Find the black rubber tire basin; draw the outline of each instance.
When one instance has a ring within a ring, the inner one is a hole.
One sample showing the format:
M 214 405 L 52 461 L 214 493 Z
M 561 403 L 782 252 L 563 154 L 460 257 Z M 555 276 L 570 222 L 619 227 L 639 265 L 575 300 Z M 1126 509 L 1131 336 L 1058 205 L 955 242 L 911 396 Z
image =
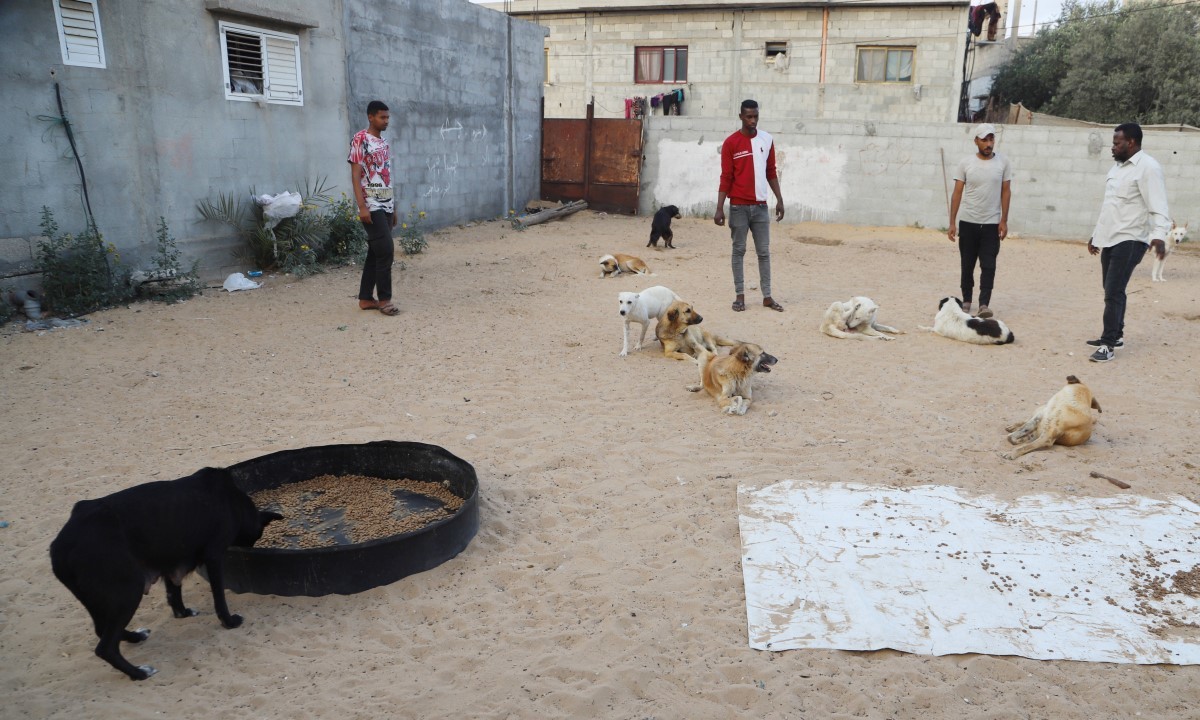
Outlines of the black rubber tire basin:
M 225 557 L 225 585 L 233 591 L 286 596 L 320 596 L 330 594 L 352 594 L 380 586 L 440 565 L 465 549 L 478 530 L 478 480 L 473 466 L 440 447 L 416 442 L 380 441 L 362 444 L 342 444 L 287 450 L 244 461 L 229 468 L 238 486 L 248 494 L 326 475 L 359 475 L 382 478 L 448 483 L 449 490 L 465 500 L 452 515 L 414 531 L 364 542 L 309 549 L 266 548 L 229 548 Z

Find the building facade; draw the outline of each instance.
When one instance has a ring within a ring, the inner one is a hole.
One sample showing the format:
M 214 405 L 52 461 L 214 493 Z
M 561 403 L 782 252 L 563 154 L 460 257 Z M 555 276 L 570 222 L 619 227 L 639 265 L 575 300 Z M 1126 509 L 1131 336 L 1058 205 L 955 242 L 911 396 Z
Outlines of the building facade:
M 757 0 L 738 2 L 706 2 L 702 0 L 514 0 L 489 5 L 547 27 L 545 95 L 546 117 L 581 117 L 592 99 L 596 117 L 623 117 L 629 98 L 651 98 L 650 115 L 663 113 L 663 105 L 652 100 L 684 91 L 678 114 L 707 117 L 735 117 L 742 98 L 756 98 L 773 117 L 890 121 L 953 121 L 958 118 L 968 31 L 968 0 L 838 0 L 828 3 L 786 3 Z

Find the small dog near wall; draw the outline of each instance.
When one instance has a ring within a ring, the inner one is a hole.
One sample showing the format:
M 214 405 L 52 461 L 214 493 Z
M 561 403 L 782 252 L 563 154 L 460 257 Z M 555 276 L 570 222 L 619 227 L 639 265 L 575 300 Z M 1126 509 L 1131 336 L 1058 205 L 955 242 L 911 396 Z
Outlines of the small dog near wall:
M 642 326 L 641 334 L 634 350 L 640 350 L 651 322 L 655 322 L 662 317 L 671 303 L 680 299 L 678 295 L 665 286 L 653 286 L 638 293 L 622 292 L 618 294 L 619 312 L 623 320 L 623 347 L 619 355 L 623 357 L 628 355 L 630 324 L 637 323 Z
M 656 336 L 662 345 L 664 356 L 680 360 L 691 360 L 698 357 L 700 351 L 705 350 L 715 354 L 719 346 L 732 347 L 738 343 L 709 332 L 698 325 L 704 320 L 694 309 L 692 304 L 679 300 L 672 303 L 657 324 L 655 330 Z
M 939 304 L 939 310 L 935 318 L 933 327 L 920 326 L 920 330 L 929 330 L 948 338 L 974 344 L 989 345 L 1009 344 L 1015 342 L 1015 336 L 1002 321 L 995 319 L 985 319 L 973 317 L 962 309 L 962 301 L 956 297 L 942 298 Z
M 751 403 L 753 373 L 771 373 L 771 367 L 777 363 L 778 359 L 765 352 L 760 346 L 750 343 L 740 343 L 732 348 L 727 356 L 718 356 L 706 350 L 701 351 L 696 360 L 699 367 L 700 383 L 685 387 L 689 392 L 698 392 L 703 389 L 715 398 L 720 408 L 727 414 L 745 415 Z
M 601 278 L 614 277 L 623 273 L 647 275 L 652 274 L 644 261 L 634 256 L 617 253 L 602 256 L 599 261 L 602 268 Z
M 249 497 L 236 486 L 228 469 L 206 468 L 182 479 L 146 483 L 97 499 L 80 501 L 74 505 L 69 519 L 49 548 L 53 573 L 89 611 L 99 640 L 94 653 L 134 680 L 143 680 L 157 671 L 148 665 L 134 666 L 120 654 L 120 642 L 140 643 L 148 637 L 149 630 L 127 630 L 144 594 L 161 578 L 165 584 L 168 603 L 176 619 L 195 616 L 197 612 L 184 606 L 181 590 L 182 579 L 199 565 L 206 567 L 217 616 L 225 628 L 238 628 L 244 619 L 229 612 L 225 599 L 222 570 L 224 553 L 229 546 L 250 547 L 259 540 L 266 524 L 283 518 L 279 513 L 258 511 Z
M 1169 232 L 1165 241 L 1164 257 L 1160 260 L 1152 247 L 1149 252 L 1154 255 L 1154 264 L 1152 270 L 1152 281 L 1160 282 L 1164 282 L 1163 269 L 1165 263 L 1178 244 L 1186 241 L 1188 237 L 1188 223 L 1181 227 L 1174 224 Z
M 1067 377 L 1067 385 L 1056 393 L 1047 403 L 1038 409 L 1030 420 L 1008 426 L 1005 431 L 1011 433 L 1008 437 L 1009 442 L 1019 446 L 1003 456 L 1011 460 L 1032 451 L 1057 444 L 1072 446 L 1083 444 L 1090 438 L 1093 426 L 1092 409 L 1102 412 L 1101 407 L 1087 386 L 1072 375 Z
M 877 338 L 885 340 L 895 339 L 888 334 L 904 334 L 895 328 L 880 324 L 876 320 L 878 305 L 868 297 L 856 296 L 845 302 L 834 302 L 827 309 L 820 325 L 821 332 L 832 337 L 847 339 L 862 339 Z
M 653 217 L 650 236 L 647 247 L 656 247 L 660 237 L 664 240 L 664 247 L 674 249 L 673 240 L 673 232 L 671 228 L 671 221 L 682 217 L 677 206 L 669 205 L 658 210 Z

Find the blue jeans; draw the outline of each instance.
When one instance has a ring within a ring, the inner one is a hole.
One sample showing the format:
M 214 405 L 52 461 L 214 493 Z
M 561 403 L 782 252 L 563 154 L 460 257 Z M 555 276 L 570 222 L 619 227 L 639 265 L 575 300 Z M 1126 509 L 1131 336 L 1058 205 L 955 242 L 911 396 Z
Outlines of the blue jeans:
M 1100 339 L 1104 345 L 1113 348 L 1117 340 L 1123 337 L 1124 321 L 1126 306 L 1126 288 L 1134 270 L 1144 256 L 1149 246 L 1139 241 L 1131 240 L 1119 243 L 1114 246 L 1103 248 L 1100 252 L 1105 304 L 1103 316 L 1103 333 Z
M 390 300 L 392 296 L 391 272 L 394 261 L 394 244 L 392 236 L 392 214 L 381 210 L 371 211 L 371 224 L 364 224 L 368 237 L 368 249 L 360 283 L 359 300 L 373 300 L 376 290 L 380 301 Z
M 743 261 L 746 250 L 747 231 L 752 234 L 757 256 L 761 290 L 764 298 L 771 297 L 771 284 L 769 242 L 770 214 L 767 205 L 731 205 L 728 219 L 732 242 L 732 250 L 731 265 L 736 294 L 740 295 L 744 294 L 744 278 Z

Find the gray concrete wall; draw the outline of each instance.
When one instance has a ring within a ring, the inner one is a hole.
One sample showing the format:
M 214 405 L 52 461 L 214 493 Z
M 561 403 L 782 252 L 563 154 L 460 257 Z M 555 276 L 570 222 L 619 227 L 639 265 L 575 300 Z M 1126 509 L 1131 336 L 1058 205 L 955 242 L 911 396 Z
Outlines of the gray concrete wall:
M 759 126 L 774 134 L 781 182 L 789 222 L 812 220 L 841 223 L 940 228 L 948 225 L 948 193 L 957 161 L 974 151 L 969 125 L 952 123 L 898 124 L 776 118 L 764 112 Z M 1087 238 L 1093 228 L 1103 194 L 1105 175 L 1112 165 L 1110 129 L 1010 126 L 998 126 L 997 151 L 1006 154 L 1014 164 L 1013 195 L 1010 211 L 1010 231 L 1034 236 Z M 711 215 L 715 208 L 719 171 L 719 147 L 724 138 L 739 127 L 737 119 L 719 120 L 681 117 L 651 118 L 647 122 L 640 213 L 648 214 L 661 205 L 674 204 L 690 215 Z M 1192 190 L 1200 178 L 1200 133 L 1147 132 L 1142 148 L 1164 166 L 1171 215 L 1181 224 L 1200 216 L 1200 200 Z
M 218 194 L 276 193 L 324 176 L 340 191 L 351 192 L 347 154 L 349 137 L 365 124 L 365 102 L 378 95 L 393 107 L 392 134 L 400 209 L 415 205 L 428 213 L 429 228 L 506 213 L 538 195 L 543 32 L 539 27 L 460 0 L 425 2 L 346 0 L 162 0 L 151 3 L 99 3 L 107 68 L 64 65 L 60 52 L 52 4 L 47 0 L 13 0 L 0 4 L 0 210 L 0 279 L 31 271 L 42 205 L 51 206 L 62 231 L 77 232 L 86 226 L 79 178 L 63 127 L 40 116 L 58 116 L 53 84 L 58 81 L 81 155 L 97 225 L 130 265 L 152 255 L 158 218 L 164 215 L 185 256 L 201 260 L 203 274 L 212 278 L 243 267 L 234 255 L 242 246 L 226 226 L 201 221 L 195 205 Z M 238 101 L 225 98 L 218 20 L 299 35 L 304 106 Z
M 0 8 L 0 67 L 3 73 L 0 112 L 0 214 L 0 245 L 12 251 L 0 259 L 0 275 L 18 270 L 12 261 L 37 233 L 40 207 L 51 206 L 63 232 L 85 228 L 80 181 L 62 127 L 38 117 L 58 115 L 53 82 L 60 82 L 66 112 L 77 138 L 97 225 L 129 264 L 152 252 L 158 217 L 164 216 L 185 254 L 205 260 L 207 274 L 231 265 L 231 251 L 237 246 L 226 228 L 199 221 L 196 203 L 219 193 L 277 192 L 310 178 L 341 171 L 346 163 L 342 146 L 347 130 L 343 25 L 338 4 L 299 0 L 272 3 L 272 8 L 318 26 L 310 29 L 207 12 L 204 3 L 187 0 L 99 4 L 107 68 L 67 66 L 62 61 L 51 3 L 17 0 Z M 302 107 L 226 100 L 224 94 L 218 20 L 222 18 L 245 24 L 299 35 L 305 103 Z
M 502 216 L 538 195 L 541 132 L 540 113 L 543 71 L 542 28 L 460 0 L 433 3 L 416 0 L 344 0 L 348 39 L 349 107 L 352 128 L 366 127 L 366 104 L 377 98 L 391 109 L 391 124 L 387 133 L 393 152 L 393 178 L 399 211 L 423 210 L 434 227 L 472 218 Z

